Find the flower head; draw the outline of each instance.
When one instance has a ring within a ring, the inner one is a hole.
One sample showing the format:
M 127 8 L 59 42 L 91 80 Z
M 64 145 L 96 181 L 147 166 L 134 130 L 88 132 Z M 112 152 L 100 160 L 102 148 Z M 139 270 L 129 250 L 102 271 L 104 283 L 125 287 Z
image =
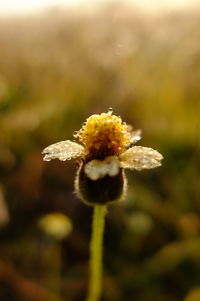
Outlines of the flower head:
M 131 135 L 126 124 L 122 122 L 121 118 L 114 115 L 112 115 L 112 111 L 108 111 L 108 113 L 103 113 L 99 115 L 96 114 L 89 117 L 86 121 L 82 128 L 78 131 L 76 135 L 75 135 L 84 146 L 86 152 L 88 156 L 96 157 L 103 157 L 106 155 L 118 155 L 124 151 L 131 143 Z
M 70 218 L 65 215 L 61 213 L 49 213 L 39 218 L 38 225 L 43 232 L 49 236 L 57 240 L 61 240 L 63 239 L 71 233 L 72 229 L 72 224 Z
M 163 158 L 161 154 L 155 150 L 151 148 L 139 146 L 131 146 L 136 142 L 141 139 L 141 130 L 132 131 L 130 126 L 123 122 L 120 117 L 112 115 L 112 111 L 98 115 L 96 114 L 89 117 L 86 121 L 83 126 L 74 136 L 78 139 L 81 144 L 68 140 L 59 142 L 51 145 L 44 149 L 43 153 L 45 162 L 57 158 L 62 161 L 73 159 L 81 159 L 81 164 L 76 179 L 76 189 L 80 197 L 86 202 L 90 204 L 98 203 L 103 204 L 115 201 L 121 197 L 125 189 L 125 179 L 123 169 L 140 170 L 154 168 L 160 166 Z

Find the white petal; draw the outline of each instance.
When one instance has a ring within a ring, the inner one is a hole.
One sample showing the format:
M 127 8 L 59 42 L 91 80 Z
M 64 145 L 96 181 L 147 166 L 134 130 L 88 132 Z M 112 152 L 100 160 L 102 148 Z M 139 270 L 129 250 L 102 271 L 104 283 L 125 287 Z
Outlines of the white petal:
M 69 140 L 65 140 L 67 141 L 61 141 L 51 145 L 45 148 L 42 153 L 42 154 L 46 155 L 44 157 L 44 161 L 50 161 L 53 159 L 58 159 L 62 161 L 79 158 L 81 156 L 84 154 L 84 147 L 76 143 Z
M 130 148 L 126 151 L 120 155 L 121 165 L 122 168 L 136 169 L 137 170 L 148 169 L 157 167 L 161 165 L 160 161 L 164 158 L 163 157 L 160 153 L 155 150 L 151 148 L 139 146 L 135 146 Z
M 114 156 L 108 156 L 110 157 L 106 157 L 103 161 L 99 160 L 93 160 L 89 162 L 85 165 L 85 169 L 84 169 L 87 176 L 92 180 L 96 180 L 102 178 L 107 175 L 111 176 L 115 176 L 118 174 L 120 166 L 118 157 Z
M 142 131 L 140 129 L 138 130 L 132 131 L 131 134 L 131 144 L 133 144 L 140 140 L 141 140 L 142 136 L 141 137 Z

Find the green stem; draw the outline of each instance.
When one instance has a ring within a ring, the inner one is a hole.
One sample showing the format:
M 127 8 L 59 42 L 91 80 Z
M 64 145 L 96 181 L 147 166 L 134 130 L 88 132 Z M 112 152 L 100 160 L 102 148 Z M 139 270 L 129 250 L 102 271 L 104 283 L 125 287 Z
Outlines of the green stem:
M 92 231 L 92 235 L 90 249 L 90 272 L 89 289 L 87 301 L 98 301 L 100 297 L 101 293 L 102 281 L 102 265 L 103 243 L 103 237 L 105 222 L 106 206 L 104 205 L 95 205 L 94 209 L 93 218 Z

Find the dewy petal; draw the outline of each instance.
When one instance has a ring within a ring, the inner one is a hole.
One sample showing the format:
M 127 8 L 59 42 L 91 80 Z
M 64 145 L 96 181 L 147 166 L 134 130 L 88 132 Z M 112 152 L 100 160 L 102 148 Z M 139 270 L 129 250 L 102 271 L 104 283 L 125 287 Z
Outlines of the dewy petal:
M 131 139 L 131 144 L 133 144 L 140 140 L 141 140 L 142 136 L 140 135 L 142 135 L 142 131 L 139 129 L 134 131 L 133 131 L 129 134 L 131 134 L 131 138 L 130 141 Z
M 73 142 L 69 140 L 65 140 L 67 141 L 61 141 L 51 145 L 45 148 L 42 153 L 42 154 L 46 155 L 44 157 L 44 161 L 50 161 L 53 159 L 58 159 L 62 161 L 79 158 L 80 157 L 83 155 L 84 155 L 84 147 L 77 143 Z
M 161 165 L 161 162 L 160 162 L 163 158 L 163 156 L 157 151 L 151 148 L 139 146 L 135 146 L 130 148 L 119 156 L 119 157 L 121 161 L 121 167 L 123 168 L 136 169 L 136 170 L 149 169 L 157 167 Z
M 107 156 L 103 161 L 99 160 L 93 160 L 87 163 L 85 166 L 84 170 L 87 176 L 92 180 L 94 180 L 94 181 L 104 177 L 104 176 L 108 175 L 112 177 L 112 176 L 116 176 L 118 174 L 120 166 L 120 163 L 118 157 L 114 156 Z

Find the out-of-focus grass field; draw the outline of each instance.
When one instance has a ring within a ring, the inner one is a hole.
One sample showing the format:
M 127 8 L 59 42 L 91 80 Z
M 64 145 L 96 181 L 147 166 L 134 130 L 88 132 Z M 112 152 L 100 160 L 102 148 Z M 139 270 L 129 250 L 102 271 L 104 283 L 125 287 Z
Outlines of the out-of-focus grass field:
M 118 205 L 111 206 L 107 217 L 105 237 L 103 301 L 200 301 L 200 140 L 200 9 L 160 15 L 150 15 L 117 4 L 96 11 L 54 11 L 29 17 L 1 18 L 0 23 L 0 207 L 0 301 L 35 301 L 84 300 L 87 288 L 89 247 L 92 210 L 81 203 L 73 193 L 73 184 L 76 168 L 74 162 L 43 162 L 41 152 L 44 147 L 58 141 L 73 138 L 73 132 L 81 127 L 82 122 L 91 114 L 105 112 L 110 107 L 128 123 L 143 130 L 143 138 L 140 144 L 158 149 L 164 156 L 163 167 L 153 170 L 127 173 L 129 185 L 126 200 Z M 46 236 L 38 228 L 38 218 L 50 212 L 62 212 L 72 220 L 73 230 L 66 238 L 59 242 Z

